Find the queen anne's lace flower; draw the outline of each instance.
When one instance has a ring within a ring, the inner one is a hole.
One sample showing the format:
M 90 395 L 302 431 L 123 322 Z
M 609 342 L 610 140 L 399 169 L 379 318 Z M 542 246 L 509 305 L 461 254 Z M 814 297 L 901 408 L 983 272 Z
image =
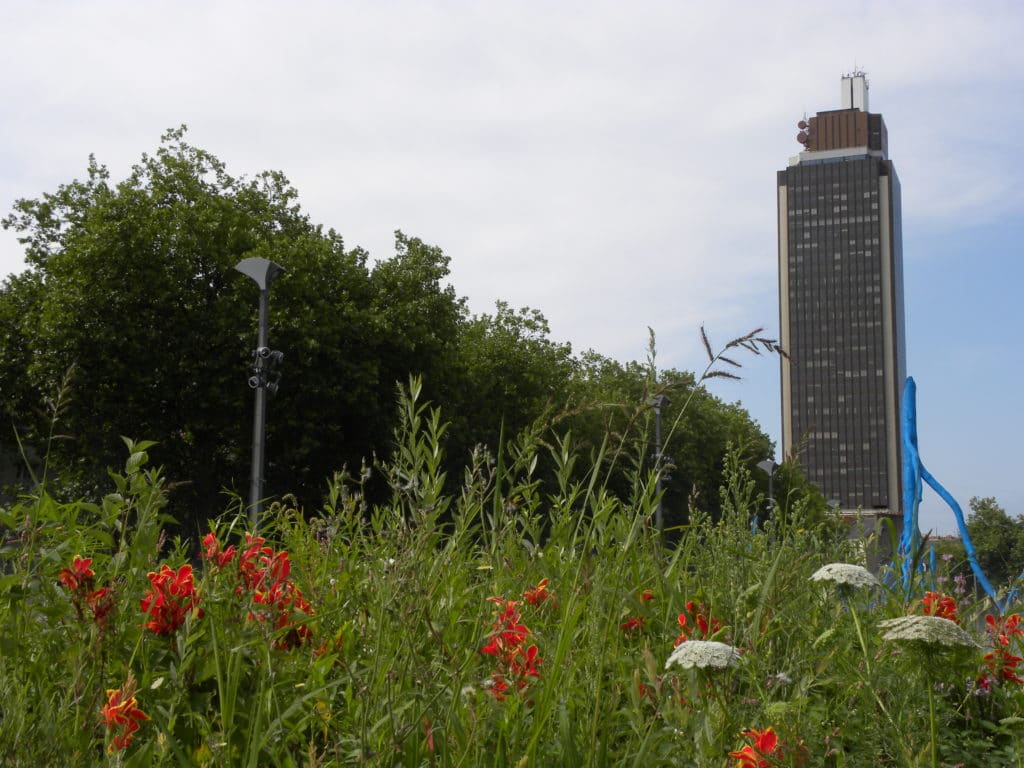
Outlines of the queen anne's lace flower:
M 695 640 L 689 640 L 677 646 L 667 660 L 665 665 L 666 669 L 674 666 L 678 666 L 684 669 L 697 668 L 701 669 L 712 668 L 724 668 L 735 666 L 739 660 L 740 655 L 737 649 L 727 644 L 715 641 Z
M 854 587 L 869 587 L 878 586 L 878 581 L 867 569 L 858 565 L 843 563 L 829 563 L 818 570 L 809 578 L 813 581 L 821 581 Z
M 978 645 L 965 630 L 949 619 L 936 616 L 924 616 L 910 615 L 880 622 L 879 627 L 885 630 L 882 640 L 895 642 L 904 641 L 916 641 L 953 647 L 957 646 L 978 647 Z

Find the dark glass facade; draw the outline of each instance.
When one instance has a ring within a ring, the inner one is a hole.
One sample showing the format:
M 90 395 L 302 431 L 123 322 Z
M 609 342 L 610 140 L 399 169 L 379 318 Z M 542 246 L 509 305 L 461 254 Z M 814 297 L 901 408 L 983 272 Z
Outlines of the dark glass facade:
M 805 151 L 797 163 L 778 173 L 781 336 L 790 358 L 782 364 L 783 416 L 783 452 L 798 453 L 802 466 L 827 499 L 838 501 L 841 509 L 900 512 L 899 396 L 905 377 L 899 182 L 892 164 L 881 151 Z

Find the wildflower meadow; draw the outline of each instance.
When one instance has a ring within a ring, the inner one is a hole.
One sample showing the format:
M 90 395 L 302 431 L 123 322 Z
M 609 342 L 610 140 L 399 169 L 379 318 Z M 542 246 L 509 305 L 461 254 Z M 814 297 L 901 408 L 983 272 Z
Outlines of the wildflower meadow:
M 694 504 L 688 524 L 668 537 L 653 529 L 656 479 L 636 461 L 631 494 L 612 494 L 605 479 L 613 455 L 576 455 L 571 436 L 523 435 L 492 455 L 481 448 L 453 494 L 440 470 L 444 427 L 441 413 L 418 400 L 414 382 L 401 401 L 404 418 L 391 460 L 331 480 L 322 508 L 299 510 L 284 501 L 270 505 L 254 530 L 239 502 L 193 535 L 168 535 L 168 480 L 150 464 L 150 444 L 127 441 L 129 459 L 102 498 L 64 502 L 41 490 L 2 511 L 0 590 L 0 765 L 13 766 L 654 766 L 760 768 L 780 766 L 1024 766 L 1024 627 L 1017 613 L 1003 613 L 941 575 L 914 568 L 913 583 L 903 585 L 898 564 L 867 571 L 868 554 L 889 563 L 893 553 L 872 551 L 875 542 L 852 542 L 834 521 L 814 521 L 796 505 L 753 525 L 764 504 L 736 447 L 727 455 L 722 518 L 710 519 Z M 368 505 L 363 486 L 371 472 L 383 476 L 392 491 L 390 503 Z M 541 484 L 535 469 L 542 453 L 558 467 L 552 482 Z

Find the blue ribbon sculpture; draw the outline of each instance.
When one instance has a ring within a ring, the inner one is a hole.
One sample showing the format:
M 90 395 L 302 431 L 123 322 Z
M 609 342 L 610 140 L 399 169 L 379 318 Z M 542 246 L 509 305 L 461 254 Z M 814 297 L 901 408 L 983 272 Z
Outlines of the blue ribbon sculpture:
M 921 499 L 922 481 L 928 484 L 951 508 L 955 516 L 963 545 L 969 562 L 977 581 L 995 604 L 1001 614 L 1013 596 L 1012 592 L 1003 602 L 999 600 L 994 589 L 980 568 L 966 525 L 962 510 L 956 501 L 949 493 L 925 468 L 921 462 L 918 449 L 916 409 L 916 386 L 912 377 L 908 377 L 903 393 L 901 423 L 903 454 L 903 528 L 900 540 L 899 552 L 903 559 L 902 566 L 903 587 L 905 592 L 910 590 L 912 563 L 917 559 L 921 545 L 921 535 L 918 523 L 918 509 Z

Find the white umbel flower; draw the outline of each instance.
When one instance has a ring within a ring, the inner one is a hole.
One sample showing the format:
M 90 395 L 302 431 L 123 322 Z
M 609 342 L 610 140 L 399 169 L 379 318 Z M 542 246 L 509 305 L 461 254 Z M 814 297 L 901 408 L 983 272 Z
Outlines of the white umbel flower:
M 880 622 L 879 627 L 887 631 L 881 636 L 884 641 L 896 642 L 917 641 L 929 644 L 950 646 L 979 647 L 972 637 L 952 620 L 936 616 L 919 616 L 913 615 L 901 617 Z
M 838 585 L 843 585 L 857 588 L 878 586 L 878 580 L 865 568 L 858 565 L 843 563 L 830 563 L 817 570 L 809 579 L 813 581 L 831 582 Z
M 677 666 L 687 669 L 695 668 L 702 669 L 720 669 L 735 666 L 740 659 L 740 655 L 737 649 L 727 644 L 715 641 L 695 640 L 689 640 L 682 643 L 674 649 L 665 664 L 666 669 Z

